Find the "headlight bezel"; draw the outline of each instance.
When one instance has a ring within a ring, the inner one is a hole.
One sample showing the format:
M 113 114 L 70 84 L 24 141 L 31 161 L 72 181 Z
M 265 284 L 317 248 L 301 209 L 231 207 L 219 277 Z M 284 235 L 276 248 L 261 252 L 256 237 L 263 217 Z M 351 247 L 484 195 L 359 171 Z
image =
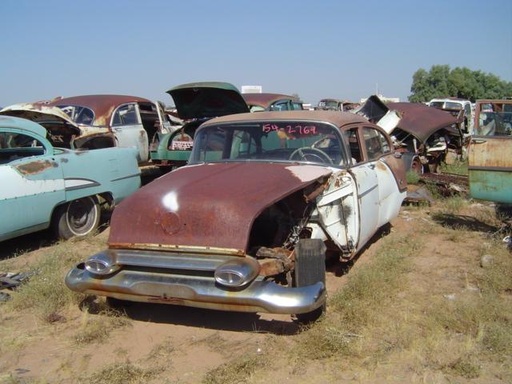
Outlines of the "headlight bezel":
M 115 272 L 121 268 L 117 264 L 115 258 L 107 252 L 103 252 L 92 256 L 84 262 L 84 266 L 86 271 L 94 275 L 103 276 L 109 275 Z
M 261 266 L 255 259 L 248 257 L 243 258 L 236 258 L 225 262 L 216 268 L 214 274 L 214 278 L 217 284 L 229 288 L 243 288 L 252 282 L 259 274 Z

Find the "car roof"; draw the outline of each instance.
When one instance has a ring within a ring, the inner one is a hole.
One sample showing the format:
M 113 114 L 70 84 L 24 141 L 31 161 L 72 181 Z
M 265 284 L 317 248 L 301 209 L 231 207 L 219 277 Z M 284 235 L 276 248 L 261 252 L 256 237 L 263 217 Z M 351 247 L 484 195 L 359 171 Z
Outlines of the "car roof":
M 252 113 L 246 113 L 226 116 L 213 119 L 202 125 L 207 125 L 225 123 L 229 123 L 267 121 L 312 121 L 329 123 L 339 127 L 353 123 L 365 123 L 374 126 L 366 118 L 349 112 L 314 110 L 295 110 L 291 111 L 276 111 Z
M 93 110 L 97 114 L 105 114 L 106 110 L 111 110 L 112 106 L 116 106 L 131 102 L 151 102 L 151 100 L 141 97 L 128 95 L 108 94 L 93 94 L 89 95 L 83 95 L 61 98 L 53 100 L 49 105 L 57 106 L 66 105 L 74 105 L 87 107 Z
M 47 131 L 44 127 L 39 124 L 27 119 L 11 116 L 0 116 L 0 128 L 13 128 L 26 130 L 43 137 L 46 137 Z

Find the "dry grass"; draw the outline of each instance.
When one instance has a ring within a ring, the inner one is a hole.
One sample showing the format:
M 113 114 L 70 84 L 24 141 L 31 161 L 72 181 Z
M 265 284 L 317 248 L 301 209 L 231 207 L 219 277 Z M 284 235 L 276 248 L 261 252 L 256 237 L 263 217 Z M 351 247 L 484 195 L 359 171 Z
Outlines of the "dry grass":
M 268 357 L 256 354 L 252 354 L 250 355 L 240 356 L 231 360 L 230 362 L 222 365 L 208 372 L 202 381 L 203 384 L 241 384 L 250 382 L 251 376 L 257 371 L 266 369 L 269 365 Z
M 222 356 L 223 362 L 203 375 L 202 382 L 206 384 L 255 383 L 272 382 L 277 378 L 288 377 L 296 383 L 321 383 L 352 381 L 363 383 L 388 382 L 446 383 L 451 382 L 512 382 L 512 257 L 494 231 L 500 227 L 493 206 L 455 198 L 439 200 L 431 207 L 409 207 L 403 214 L 412 217 L 403 228 L 379 239 L 375 251 L 366 251 L 344 278 L 347 284 L 329 297 L 326 316 L 296 335 L 278 336 L 271 334 L 266 337 L 264 352 L 254 353 L 255 340 L 249 336 L 242 346 L 229 338 L 230 333 L 214 330 L 209 336 L 195 341 Z M 87 240 L 77 246 L 75 242 L 59 243 L 31 263 L 32 278 L 14 293 L 11 301 L 2 305 L 0 316 L 1 353 L 14 350 L 22 351 L 25 346 L 57 334 L 61 327 L 74 327 L 70 344 L 75 349 L 100 348 L 113 332 L 128 330 L 132 320 L 110 310 L 101 301 L 89 302 L 88 311 L 76 312 L 77 305 L 84 303 L 85 296 L 70 292 L 63 284 L 63 278 L 70 265 L 103 248 L 103 244 Z M 160 340 L 151 350 L 137 360 L 130 360 L 127 351 L 117 353 L 126 361 L 100 366 L 97 372 L 73 376 L 76 383 L 185 383 L 173 375 L 173 362 L 178 350 L 170 340 Z M 43 384 L 52 382 L 44 379 L 24 380 L 9 375 L 0 377 L 0 383 L 20 383 Z M 27 334 L 17 327 L 17 318 L 33 316 L 34 325 Z M 74 373 L 71 358 L 60 370 Z M 3 268 L 15 266 L 15 260 L 1 261 Z M 484 267 L 480 262 L 485 256 L 490 260 Z M 69 325 L 58 320 L 67 319 Z
M 78 379 L 78 383 L 89 384 L 138 384 L 147 382 L 152 379 L 160 373 L 160 370 L 152 368 L 143 368 L 128 361 L 127 362 L 108 365 L 92 375 L 88 377 Z
M 293 351 L 295 362 L 316 360 L 323 365 L 336 362 L 341 369 L 355 370 L 369 378 L 382 374 L 383 367 L 400 361 L 407 370 L 422 377 L 435 371 L 438 379 L 458 382 L 482 377 L 485 367 L 492 367 L 496 370 L 492 373 L 508 383 L 512 378 L 512 258 L 499 239 L 488 236 L 475 251 L 473 266 L 464 266 L 465 274 L 459 280 L 461 290 L 455 294 L 433 295 L 428 290 L 422 293 L 414 290 L 415 279 L 415 268 L 409 263 L 430 246 L 417 237 L 406 235 L 381 239 L 382 244 L 377 254 L 372 256 L 371 262 L 358 270 L 350 271 L 347 285 L 328 300 L 328 313 L 324 319 L 305 330 L 299 337 Z M 453 228 L 426 221 L 421 224 L 426 227 L 420 233 L 429 234 L 433 233 L 449 242 L 465 242 L 471 234 L 463 225 Z M 439 206 L 439 211 L 431 212 L 431 216 L 452 215 L 456 212 L 466 213 L 468 203 L 455 199 Z M 492 255 L 492 262 L 483 269 L 478 262 L 483 255 Z M 492 226 L 496 224 L 492 215 L 482 214 L 492 219 L 486 225 Z M 448 257 L 457 257 L 457 247 L 453 251 Z

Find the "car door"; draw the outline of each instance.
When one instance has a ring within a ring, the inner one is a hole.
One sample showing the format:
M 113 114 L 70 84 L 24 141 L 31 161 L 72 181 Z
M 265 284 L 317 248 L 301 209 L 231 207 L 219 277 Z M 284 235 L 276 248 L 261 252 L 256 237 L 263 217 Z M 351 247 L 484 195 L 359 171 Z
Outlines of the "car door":
M 138 163 L 148 161 L 149 157 L 149 140 L 148 135 L 142 123 L 139 108 L 137 103 L 129 103 L 118 106 L 113 114 L 111 125 L 117 142 L 117 146 L 122 147 L 133 147 L 137 148 L 139 152 L 138 159 Z
M 11 137 L 9 148 L 1 148 L 2 162 L 0 166 L 0 172 L 2 183 L 0 190 L 0 211 L 2 215 L 0 222 L 0 241 L 21 235 L 37 231 L 48 227 L 54 207 L 65 199 L 64 182 L 61 168 L 53 153 L 53 147 L 44 139 L 24 133 L 12 131 L 4 132 L 0 134 Z M 4 159 L 3 152 L 12 154 L 9 159 Z M 37 156 L 37 152 L 43 153 Z
M 400 153 L 396 152 L 390 139 L 380 127 L 365 126 L 362 129 L 365 147 L 369 162 L 372 165 L 377 178 L 378 196 L 378 220 L 376 229 L 389 222 L 389 220 L 397 215 L 406 192 L 406 180 L 405 167 Z
M 499 203 L 512 204 L 512 158 L 510 154 L 512 150 L 512 100 L 483 100 L 476 103 L 475 112 L 474 128 L 475 133 L 471 138 L 468 153 L 468 171 L 470 195 L 476 199 L 491 201 Z
M 373 235 L 379 226 L 379 197 L 378 178 L 376 170 L 376 159 L 372 159 L 368 154 L 368 149 L 364 144 L 363 127 L 358 126 L 347 130 L 346 132 L 353 160 L 353 164 L 349 167 L 349 172 L 353 175 L 357 189 L 357 193 L 359 213 L 359 235 L 358 244 L 365 244 Z
M 468 153 L 468 169 L 470 193 L 472 198 L 500 203 L 512 204 L 512 156 L 503 155 L 512 153 L 512 136 L 472 136 Z

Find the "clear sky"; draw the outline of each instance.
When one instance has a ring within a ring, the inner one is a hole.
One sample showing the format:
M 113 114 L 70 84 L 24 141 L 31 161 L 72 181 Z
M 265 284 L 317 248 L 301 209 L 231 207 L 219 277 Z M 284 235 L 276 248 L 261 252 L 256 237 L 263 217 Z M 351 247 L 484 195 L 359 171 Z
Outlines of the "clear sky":
M 377 93 L 407 101 L 414 73 L 421 68 L 429 71 L 433 65 L 446 65 L 494 74 L 504 81 L 512 81 L 512 0 L 388 0 L 271 1 L 219 0 L 0 0 L 0 33 L 3 43 L 0 64 L 0 106 L 64 96 L 99 93 L 131 94 L 173 104 L 167 90 L 179 84 L 198 81 L 227 81 L 239 87 L 243 85 L 261 85 L 264 92 L 294 93 L 314 105 L 322 98 L 337 98 L 355 101 Z

